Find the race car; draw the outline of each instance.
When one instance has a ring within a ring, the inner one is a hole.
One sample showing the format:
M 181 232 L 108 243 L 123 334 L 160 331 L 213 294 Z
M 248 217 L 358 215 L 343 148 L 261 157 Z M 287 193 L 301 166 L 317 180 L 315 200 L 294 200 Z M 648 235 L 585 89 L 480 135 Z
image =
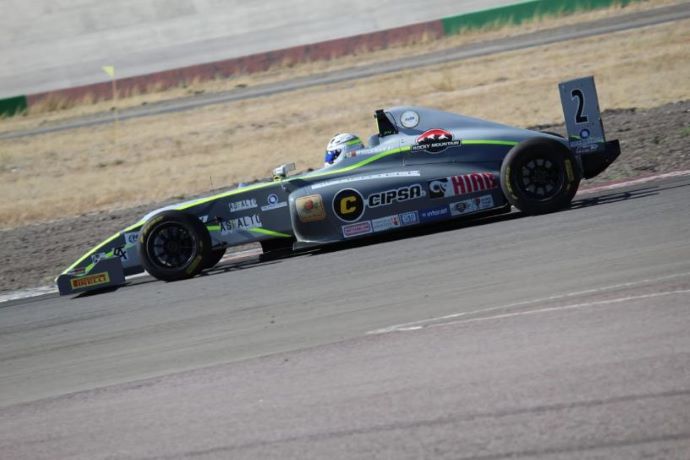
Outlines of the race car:
M 90 250 L 60 274 L 56 281 L 61 295 L 114 287 L 125 284 L 125 277 L 145 271 L 159 280 L 174 281 L 193 277 L 217 264 L 228 247 L 259 242 L 265 252 L 281 250 L 294 251 L 346 241 L 418 226 L 432 226 L 447 220 L 472 218 L 490 213 L 510 212 L 512 206 L 527 215 L 554 212 L 569 206 L 582 179 L 592 178 L 609 166 L 620 154 L 619 141 L 605 141 L 593 76 L 562 82 L 559 87 L 568 136 L 518 128 L 429 108 L 404 106 L 374 111 L 378 132 L 370 137 L 368 146 L 346 154 L 336 163 L 317 170 L 290 176 L 295 164 L 285 164 L 275 169 L 273 179 L 155 210 Z

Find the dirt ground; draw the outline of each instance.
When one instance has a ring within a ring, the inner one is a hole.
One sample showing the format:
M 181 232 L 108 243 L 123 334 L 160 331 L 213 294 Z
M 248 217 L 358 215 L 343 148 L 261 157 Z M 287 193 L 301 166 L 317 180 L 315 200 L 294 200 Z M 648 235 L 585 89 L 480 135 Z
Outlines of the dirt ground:
M 77 217 L 30 225 L 0 231 L 0 293 L 24 288 L 48 285 L 58 273 L 90 248 L 115 232 L 136 221 L 146 212 L 168 203 L 152 203 L 127 209 L 86 214 Z M 673 171 L 690 169 L 690 149 L 686 146 L 690 140 L 690 99 L 650 109 L 621 109 L 605 111 L 603 117 L 608 138 L 621 140 L 623 154 L 607 171 L 593 180 L 583 182 L 582 188 L 595 183 Z M 564 132 L 563 125 L 543 125 L 535 128 Z

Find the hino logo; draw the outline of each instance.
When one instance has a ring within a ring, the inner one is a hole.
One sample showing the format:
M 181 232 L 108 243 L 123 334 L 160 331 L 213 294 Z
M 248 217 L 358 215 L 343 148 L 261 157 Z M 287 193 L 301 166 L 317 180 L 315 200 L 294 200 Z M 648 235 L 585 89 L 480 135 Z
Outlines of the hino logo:
M 417 184 L 393 190 L 389 190 L 372 194 L 368 196 L 367 202 L 367 206 L 371 208 L 389 205 L 397 202 L 401 202 L 423 197 L 424 193 L 421 185 Z

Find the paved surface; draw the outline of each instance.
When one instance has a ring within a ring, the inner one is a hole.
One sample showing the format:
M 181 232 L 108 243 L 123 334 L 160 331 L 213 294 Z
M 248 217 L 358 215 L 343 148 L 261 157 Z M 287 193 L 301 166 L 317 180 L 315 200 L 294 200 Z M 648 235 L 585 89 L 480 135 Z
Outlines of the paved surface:
M 0 98 L 72 87 L 107 80 L 101 69 L 103 65 L 115 65 L 119 77 L 138 75 L 344 37 L 437 19 L 447 16 L 515 3 L 515 0 L 382 0 L 375 2 L 363 0 L 330 0 L 326 2 L 315 0 L 264 0 L 260 2 L 229 0 L 81 0 L 77 1 L 33 0 L 29 1 L 0 0 L 0 17 L 7 18 L 0 30 Z
M 374 66 L 357 67 L 301 77 L 278 82 L 224 92 L 212 93 L 149 104 L 145 106 L 133 107 L 119 111 L 118 119 L 123 120 L 199 108 L 204 106 L 248 99 L 306 88 L 318 85 L 335 83 L 398 71 L 450 62 L 504 52 L 610 33 L 690 18 L 690 3 L 683 4 L 665 7 L 531 33 L 519 36 L 493 40 L 456 47 L 422 55 L 381 62 Z M 111 123 L 115 120 L 111 111 L 104 113 L 46 124 L 38 128 L 28 130 L 0 133 L 0 139 L 8 139 Z
M 546 216 L 493 218 L 488 223 L 260 264 L 225 265 L 208 276 L 170 284 L 143 278 L 115 292 L 73 299 L 50 296 L 0 306 L 0 446 L 3 458 L 453 458 L 493 459 L 514 458 L 643 458 L 684 459 L 690 457 L 690 183 L 688 177 L 581 195 L 572 210 Z

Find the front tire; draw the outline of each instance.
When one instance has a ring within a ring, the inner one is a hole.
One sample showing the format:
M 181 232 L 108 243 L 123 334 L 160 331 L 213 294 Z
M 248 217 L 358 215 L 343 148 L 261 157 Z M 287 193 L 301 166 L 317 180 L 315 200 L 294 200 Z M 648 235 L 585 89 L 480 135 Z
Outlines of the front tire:
M 173 281 L 195 277 L 207 265 L 211 255 L 211 242 L 209 233 L 202 222 L 194 216 L 178 211 L 173 210 L 162 212 L 154 216 L 143 226 L 139 236 L 138 247 L 141 263 L 148 273 L 158 279 L 166 281 Z
M 520 143 L 512 149 L 505 158 L 501 167 L 501 187 L 510 204 L 527 214 L 533 215 L 554 212 L 569 206 L 578 188 L 581 178 L 574 155 L 569 148 L 556 140 L 544 138 L 533 138 Z

